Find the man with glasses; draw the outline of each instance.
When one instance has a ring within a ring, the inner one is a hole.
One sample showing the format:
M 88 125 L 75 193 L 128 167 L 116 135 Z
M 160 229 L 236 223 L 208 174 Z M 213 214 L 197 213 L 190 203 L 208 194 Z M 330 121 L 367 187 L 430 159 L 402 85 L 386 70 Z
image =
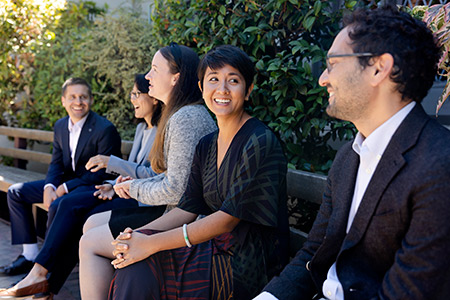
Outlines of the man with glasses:
M 43 203 L 48 209 L 48 215 L 47 230 L 58 212 L 65 205 L 79 205 L 77 194 L 88 191 L 95 191 L 95 185 L 111 177 L 104 170 L 94 173 L 86 170 L 85 166 L 89 158 L 98 154 L 121 156 L 121 139 L 114 125 L 106 119 L 91 111 L 93 100 L 90 85 L 82 78 L 70 78 L 63 84 L 61 101 L 68 115 L 55 123 L 52 159 L 45 180 L 15 184 L 9 188 L 7 198 L 11 219 L 12 244 L 23 244 L 23 253 L 11 264 L 0 268 L 0 272 L 4 275 L 14 275 L 26 273 L 32 268 L 39 251 L 37 244 L 36 233 L 31 209 L 33 203 Z M 0 298 L 16 295 L 4 291 L 0 291 Z M 52 224 L 63 229 L 67 224 Z M 63 222 L 70 222 L 66 217 Z M 58 241 L 48 241 L 53 244 Z
M 328 115 L 352 122 L 358 130 L 356 138 L 339 150 L 329 174 L 322 204 L 312 229 L 304 246 L 279 276 L 274 278 L 256 299 L 450 299 L 450 260 L 448 256 L 450 243 L 450 132 L 426 115 L 420 103 L 433 83 L 439 58 L 439 50 L 425 24 L 389 6 L 371 11 L 359 10 L 344 18 L 345 27 L 336 37 L 327 55 L 327 67 L 318 81 L 329 93 Z

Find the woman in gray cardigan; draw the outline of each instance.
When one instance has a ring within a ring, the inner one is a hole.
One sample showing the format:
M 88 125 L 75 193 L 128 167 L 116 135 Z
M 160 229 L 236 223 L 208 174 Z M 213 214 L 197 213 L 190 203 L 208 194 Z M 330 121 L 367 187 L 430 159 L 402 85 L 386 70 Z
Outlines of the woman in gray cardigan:
M 197 54 L 189 48 L 172 43 L 171 45 L 160 49 L 153 57 L 151 70 L 146 76 L 150 82 L 149 94 L 165 104 L 154 145 L 150 153 L 151 167 L 158 175 L 144 179 L 128 180 L 114 186 L 114 190 L 121 198 L 133 198 L 145 204 L 158 206 L 167 205 L 169 209 L 177 204 L 186 188 L 196 145 L 201 138 L 217 129 L 213 120 L 204 106 L 198 86 L 196 72 L 199 61 Z M 114 270 L 109 262 L 115 257 L 111 254 L 114 249 L 111 243 L 118 234 L 127 227 L 138 228 L 157 218 L 153 213 L 155 206 L 116 210 L 92 216 L 85 224 L 85 233 L 80 242 L 80 278 L 81 294 L 83 299 L 105 299 L 108 294 L 109 285 Z

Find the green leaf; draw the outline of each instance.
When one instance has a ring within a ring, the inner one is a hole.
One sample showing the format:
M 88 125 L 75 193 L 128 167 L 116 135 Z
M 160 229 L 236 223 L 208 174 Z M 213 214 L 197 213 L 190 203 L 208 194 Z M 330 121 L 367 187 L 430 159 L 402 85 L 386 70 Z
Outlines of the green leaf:
M 318 16 L 319 13 L 321 9 L 321 1 L 315 1 L 314 6 L 314 15 L 317 16 Z
M 247 33 L 251 33 L 256 32 L 260 30 L 257 26 L 252 26 L 245 28 L 243 32 L 245 33 L 249 32 Z
M 314 16 L 309 16 L 311 17 L 307 17 L 303 22 L 303 26 L 306 30 L 310 31 L 316 19 Z
M 222 15 L 226 15 L 226 7 L 222 5 L 220 8 L 220 12 Z

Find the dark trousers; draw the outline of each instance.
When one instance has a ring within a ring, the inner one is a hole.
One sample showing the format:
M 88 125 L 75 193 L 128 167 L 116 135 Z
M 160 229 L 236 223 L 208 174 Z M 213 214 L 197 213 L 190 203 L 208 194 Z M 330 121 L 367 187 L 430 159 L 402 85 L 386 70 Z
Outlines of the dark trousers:
M 96 213 L 118 208 L 138 206 L 136 200 L 116 198 L 110 201 L 101 200 L 93 196 L 95 188 L 91 186 L 82 188 L 80 187 L 61 197 L 55 200 L 50 207 L 49 212 L 49 218 L 45 241 L 35 261 L 46 268 L 50 272 L 49 281 L 51 292 L 57 293 L 61 288 L 78 261 L 78 248 L 79 240 L 82 234 L 82 228 L 84 223 L 89 216 Z M 35 184 L 28 183 L 20 184 L 23 189 L 10 189 L 8 192 L 8 204 L 13 203 L 10 205 L 11 219 L 11 228 L 15 227 L 19 234 L 13 231 L 13 237 L 13 242 L 18 243 L 31 243 L 36 240 L 36 236 L 33 219 L 31 212 L 31 203 L 42 202 L 42 197 L 43 181 L 40 187 Z M 14 220 L 21 214 L 23 219 L 30 218 L 27 222 L 19 222 L 20 226 L 13 226 Z M 36 196 L 31 196 L 30 192 L 35 192 L 40 191 L 40 201 L 35 201 Z M 15 196 L 19 195 L 26 199 L 18 202 L 16 197 L 12 197 L 15 201 L 10 201 L 10 194 Z M 32 230 L 32 234 L 22 232 L 27 229 Z M 14 234 L 18 234 L 15 240 Z M 13 219 L 13 210 L 15 216 Z M 32 186 L 33 190 L 29 187 Z
M 36 231 L 32 211 L 32 203 L 43 203 L 43 190 L 45 183 L 44 179 L 38 181 L 14 184 L 8 189 L 7 200 L 10 213 L 12 241 L 12 244 L 29 244 L 37 242 Z M 86 192 L 88 191 L 93 193 L 95 191 L 94 186 L 80 186 L 69 193 L 57 198 L 49 207 L 48 213 L 47 230 L 52 223 L 58 209 L 59 204 L 66 199 L 72 199 L 77 193 Z

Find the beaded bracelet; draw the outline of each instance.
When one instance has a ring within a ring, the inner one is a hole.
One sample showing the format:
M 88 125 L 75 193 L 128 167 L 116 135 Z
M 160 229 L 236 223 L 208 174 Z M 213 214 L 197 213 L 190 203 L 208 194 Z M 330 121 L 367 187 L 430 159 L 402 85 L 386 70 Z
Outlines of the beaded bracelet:
M 187 246 L 187 247 L 191 248 L 192 246 L 192 245 L 189 240 L 187 232 L 187 224 L 184 224 L 183 227 L 183 233 L 185 242 Z

